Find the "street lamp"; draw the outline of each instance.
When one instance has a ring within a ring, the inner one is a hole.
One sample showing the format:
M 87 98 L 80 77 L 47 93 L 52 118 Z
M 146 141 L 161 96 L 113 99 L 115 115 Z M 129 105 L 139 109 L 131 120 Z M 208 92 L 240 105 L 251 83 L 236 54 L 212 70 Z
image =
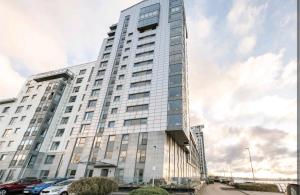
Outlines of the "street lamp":
M 248 150 L 250 160 L 252 172 L 253 177 L 253 181 L 255 184 L 255 180 L 253 168 L 251 155 L 249 147 L 244 148 L 247 150 Z

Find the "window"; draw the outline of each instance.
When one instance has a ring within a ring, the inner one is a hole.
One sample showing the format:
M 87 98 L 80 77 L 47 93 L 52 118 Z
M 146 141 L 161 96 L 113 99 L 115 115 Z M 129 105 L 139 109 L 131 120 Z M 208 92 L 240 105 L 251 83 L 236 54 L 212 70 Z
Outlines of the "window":
M 150 70 L 147 70 L 135 72 L 132 73 L 132 77 L 145 76 L 151 74 L 152 74 L 152 69 L 148 69 Z
M 168 103 L 168 111 L 181 111 L 182 109 L 182 100 L 170 100 Z
M 108 51 L 112 49 L 112 45 L 108 45 L 110 46 L 106 46 L 104 51 Z
M 147 92 L 143 92 L 139 93 L 129 94 L 128 99 L 130 100 L 143 98 L 148 97 L 150 96 L 150 92 L 148 90 Z
M 150 42 L 148 43 L 137 45 L 137 49 L 140 49 L 149 47 L 154 45 L 156 43 L 154 42 Z
M 115 135 L 110 135 L 107 143 L 107 146 L 105 154 L 105 159 L 110 159 L 112 158 L 113 150 L 115 139 Z
M 122 80 L 126 77 L 125 76 L 124 74 L 120 75 L 119 75 L 118 79 L 121 80 Z
M 128 56 L 124 56 L 123 59 L 124 61 L 128 59 Z
M 110 55 L 109 53 L 107 54 L 103 54 L 102 60 L 103 59 L 108 59 Z
M 100 63 L 100 67 L 106 67 L 108 63 L 108 61 L 104 61 Z
M 50 171 L 48 170 L 41 170 L 40 173 L 40 178 L 47 178 L 49 174 Z
M 139 118 L 137 119 L 132 119 L 124 120 L 124 126 L 132 126 L 139 125 L 143 125 L 147 124 L 147 118 Z
M 180 64 L 172 64 L 174 65 L 170 65 L 169 68 L 169 72 L 172 73 L 178 73 L 182 71 L 182 65 Z
M 6 159 L 7 155 L 8 154 L 1 154 L 0 159 L 0 161 L 2 161 Z
M 144 80 L 146 81 L 142 81 L 131 83 L 130 86 L 131 88 L 138 87 L 146 86 L 151 84 L 151 80 Z
M 122 65 L 121 68 L 121 70 L 125 70 L 127 66 L 128 65 Z
M 55 136 L 58 137 L 62 137 L 64 133 L 65 129 L 58 129 Z
M 129 51 L 131 49 L 129 48 L 125 48 L 125 52 Z
M 76 101 L 76 97 L 78 96 L 71 96 L 69 100 L 70 104 L 71 102 L 75 102 Z
M 99 96 L 100 90 L 101 89 L 94 89 L 96 90 L 92 90 L 91 95 L 92 96 Z
M 126 111 L 128 112 L 132 112 L 141 111 L 148 110 L 149 105 L 147 104 L 141 104 L 143 105 L 128 106 L 127 107 Z
M 80 133 L 84 133 L 90 130 L 90 126 L 92 125 L 88 124 L 82 124 L 80 128 Z
M 83 147 L 85 144 L 86 138 L 78 138 L 76 143 L 76 147 Z
M 23 107 L 24 106 L 18 106 L 15 112 L 16 113 L 20 113 L 22 111 Z
M 67 149 L 69 144 L 69 139 L 66 143 L 65 148 L 66 149 Z
M 140 37 L 139 38 L 138 40 L 144 40 L 149 39 L 155 37 L 155 34 L 151 34 L 149 35 L 148 35 Z
M 34 124 L 36 121 L 36 119 L 31 119 L 30 122 L 30 124 Z
M 148 135 L 148 133 L 147 132 L 143 132 L 139 134 L 139 145 L 147 145 Z
M 32 97 L 33 100 L 37 95 L 35 93 Z
M 16 121 L 18 117 L 12 117 L 9 123 L 9 125 L 13 125 Z
M 115 96 L 114 98 L 114 102 L 119 102 L 120 100 L 120 96 Z
M 79 75 L 82 75 L 86 73 L 86 69 L 82 69 L 84 70 L 80 70 Z
M 126 44 L 127 43 L 128 44 L 132 42 L 132 40 L 127 40 Z
M 61 119 L 61 123 L 59 124 L 67 124 L 68 122 L 69 117 L 64 117 Z
M 154 53 L 154 50 L 150 50 L 152 51 L 148 51 L 139 53 L 136 54 L 136 57 L 143 57 L 151 55 Z
M 133 32 L 132 32 L 128 34 L 128 36 L 132 36 L 133 34 Z
M 41 86 L 43 85 L 38 85 L 37 87 L 37 91 Z
M 114 128 L 115 126 L 115 121 L 109 121 L 108 126 L 108 128 Z
M 97 79 L 96 81 L 95 79 L 94 86 L 98 86 L 102 85 L 103 81 L 103 79 Z
M 121 90 L 122 89 L 122 85 L 117 85 L 116 90 Z
M 97 76 L 104 76 L 105 74 L 105 70 L 100 70 L 97 72 Z
M 5 169 L 1 169 L 0 172 L 0 180 L 2 180 L 6 170 Z
M 6 181 L 9 181 L 13 179 L 15 171 L 17 171 L 15 169 L 11 169 L 10 171 L 9 169 L 9 172 L 6 178 Z
M 58 141 L 54 142 L 53 142 L 50 148 L 50 150 L 57 150 L 60 144 L 60 142 Z
M 168 118 L 168 126 L 181 126 L 182 124 L 182 115 L 169 115 Z
M 116 114 L 118 110 L 118 108 L 112 108 L 111 110 L 111 114 Z
M 29 96 L 24 96 L 21 101 L 21 103 L 23 103 L 27 101 L 28 97 Z
M 95 142 L 94 148 L 95 147 L 96 148 L 100 148 L 101 141 L 101 137 L 96 137 Z
M 14 133 L 18 133 L 20 129 L 21 128 L 16 128 L 14 132 Z
M 55 155 L 47 155 L 45 160 L 44 164 L 52 164 L 55 158 Z
M 88 105 L 87 107 L 90 108 L 96 107 L 96 104 L 97 100 L 89 100 Z
M 24 121 L 26 117 L 27 116 L 22 116 L 20 120 L 20 121 Z
M 174 76 L 169 76 L 169 85 L 171 86 L 178 85 L 182 85 L 182 75 L 172 75 Z
M 182 95 L 182 88 L 180 87 L 172 87 L 174 88 L 169 88 L 169 97 L 181 97 Z
M 65 110 L 65 113 L 71 113 L 73 108 L 73 106 L 67 106 Z
M 74 93 L 79 92 L 80 86 L 76 86 L 78 87 L 74 87 L 72 92 Z
M 83 77 L 79 78 L 77 78 L 76 83 L 76 84 L 81 83 L 82 83 L 83 79 Z
M 4 107 L 3 111 L 1 112 L 3 113 L 7 113 L 10 108 L 11 107 Z
M 139 163 L 145 163 L 146 157 L 146 151 L 141 149 L 138 149 L 137 154 L 137 158 Z
M 170 12 L 171 10 L 171 13 L 178 12 L 183 8 L 180 6 L 178 6 L 176 7 L 171 8 Z
M 26 109 L 29 110 L 30 109 L 32 105 L 28 105 Z
M 84 115 L 84 116 L 83 120 L 87 120 L 88 121 L 92 120 L 92 119 L 94 112 L 93 111 L 91 112 L 86 112 Z

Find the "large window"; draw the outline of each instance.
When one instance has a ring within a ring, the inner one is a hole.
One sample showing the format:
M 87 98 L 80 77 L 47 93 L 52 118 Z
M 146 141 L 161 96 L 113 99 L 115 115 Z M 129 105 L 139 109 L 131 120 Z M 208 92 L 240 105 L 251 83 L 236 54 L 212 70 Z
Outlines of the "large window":
M 56 142 L 53 142 L 50 148 L 50 150 L 57 150 L 60 144 L 60 142 L 58 141 L 54 141 Z
M 146 97 L 149 97 L 150 96 L 150 92 L 148 90 L 147 92 L 143 92 L 139 93 L 129 94 L 128 98 L 129 100 L 138 99 Z
M 89 100 L 88 105 L 87 107 L 90 108 L 96 107 L 96 104 L 97 100 Z
M 76 143 L 76 147 L 83 147 L 85 144 L 86 138 L 84 137 L 80 137 L 82 138 L 78 138 Z
M 91 95 L 92 96 L 99 96 L 100 90 L 101 89 L 94 89 L 96 90 L 92 90 Z
M 55 136 L 58 137 L 59 137 L 63 136 L 65 129 L 58 129 Z
M 169 115 L 168 118 L 168 126 L 181 126 L 182 124 L 182 115 Z
M 84 115 L 83 121 L 84 120 L 88 121 L 92 120 L 92 119 L 94 112 L 93 111 L 89 112 L 86 112 Z
M 148 110 L 149 106 L 148 104 L 143 104 L 141 105 L 127 106 L 127 107 L 126 111 L 129 112 L 143 111 Z
M 152 69 L 148 69 L 150 70 L 146 70 L 135 72 L 132 73 L 132 77 L 144 76 L 147 75 L 152 74 Z
M 44 164 L 52 164 L 55 158 L 55 155 L 47 155 L 45 160 Z
M 174 88 L 169 88 L 169 97 L 181 97 L 182 95 L 182 88 L 180 87 L 172 87 Z
M 113 150 L 115 139 L 115 135 L 110 135 L 108 141 L 106 150 L 105 155 L 105 159 L 110 159 L 112 158 Z
M 145 60 L 147 61 L 142 61 L 134 63 L 134 67 L 138 67 L 142 66 L 149 65 L 153 64 L 153 60 Z
M 137 119 L 129 119 L 124 121 L 124 126 L 132 126 L 139 125 L 143 125 L 147 124 L 147 118 L 139 118 Z
M 136 54 L 136 57 L 143 57 L 151 55 L 154 53 L 154 50 L 150 50 L 152 51 L 148 51 L 139 53 Z
M 182 100 L 170 100 L 168 103 L 168 111 L 181 111 L 182 109 Z
M 132 88 L 136 87 L 140 87 L 150 85 L 151 84 L 151 80 L 144 80 L 146 81 L 142 81 L 131 83 L 130 87 Z
M 169 85 L 171 86 L 178 85 L 182 85 L 182 75 L 172 75 L 174 76 L 169 76 Z
M 59 124 L 67 124 L 68 122 L 69 117 L 64 117 L 61 119 L 61 123 Z

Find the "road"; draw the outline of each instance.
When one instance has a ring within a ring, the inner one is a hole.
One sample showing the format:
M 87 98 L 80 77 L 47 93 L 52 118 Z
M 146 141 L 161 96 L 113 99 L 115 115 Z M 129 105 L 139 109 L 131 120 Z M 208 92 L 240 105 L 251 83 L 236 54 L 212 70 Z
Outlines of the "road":
M 222 184 L 218 183 L 214 183 L 216 184 L 211 184 L 207 186 L 205 186 L 201 194 L 199 195 L 284 195 L 281 193 L 277 193 L 261 192 L 257 192 L 243 191 L 239 191 Z

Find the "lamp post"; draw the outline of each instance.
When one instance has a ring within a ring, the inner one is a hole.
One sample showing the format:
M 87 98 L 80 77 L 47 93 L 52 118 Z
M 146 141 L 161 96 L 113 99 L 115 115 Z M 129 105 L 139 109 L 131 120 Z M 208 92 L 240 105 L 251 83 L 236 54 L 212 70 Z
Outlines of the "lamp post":
M 153 173 L 152 184 L 153 188 L 155 184 L 154 181 L 154 176 L 155 170 L 156 168 L 154 164 L 152 170 L 153 168 Z M 156 154 L 157 146 L 156 145 L 152 146 L 154 147 L 154 163 L 156 159 L 155 156 L 156 158 Z
M 251 155 L 249 147 L 244 148 L 247 150 L 248 150 L 250 161 L 252 171 L 253 181 L 255 184 L 255 180 L 253 168 Z

